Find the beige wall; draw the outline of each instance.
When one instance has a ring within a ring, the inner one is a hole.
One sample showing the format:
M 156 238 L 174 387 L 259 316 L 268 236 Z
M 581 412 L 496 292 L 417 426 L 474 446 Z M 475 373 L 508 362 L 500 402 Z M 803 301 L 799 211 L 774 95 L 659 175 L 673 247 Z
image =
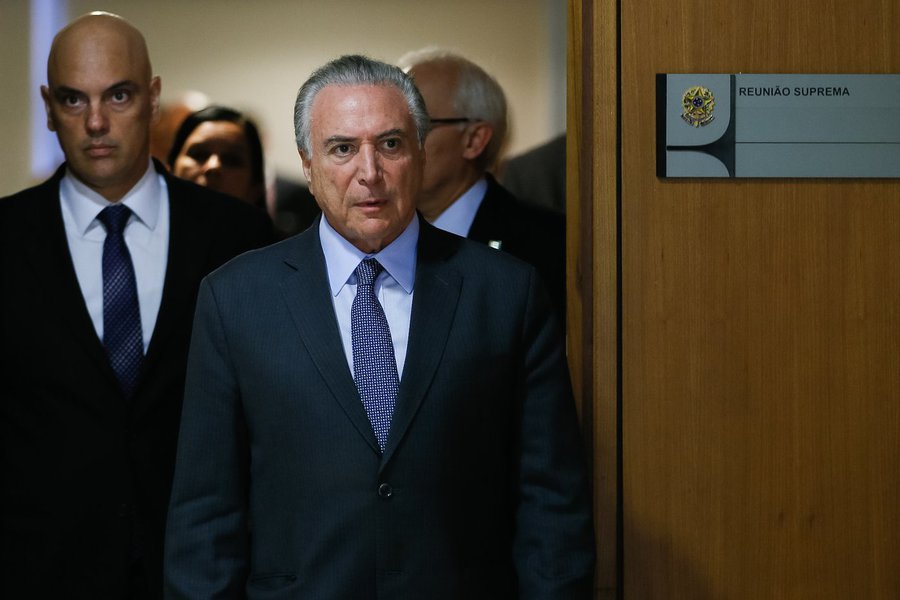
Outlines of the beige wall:
M 102 8 L 123 15 L 145 33 L 156 73 L 162 77 L 164 101 L 190 89 L 201 90 L 215 101 L 253 112 L 268 132 L 269 159 L 285 176 L 301 177 L 292 132 L 292 107 L 297 88 L 315 67 L 340 54 L 358 52 L 391 62 L 408 50 L 434 44 L 458 49 L 496 76 L 507 93 L 511 108 L 512 135 L 509 147 L 511 154 L 529 148 L 565 129 L 565 3 L 560 0 L 455 0 L 449 3 L 415 0 L 259 0 L 252 2 L 236 0 L 158 0 L 143 2 L 132 0 L 68 1 L 71 16 Z M 28 62 L 29 4 L 24 0 L 0 0 L 0 92 L 4 108 L 0 117 L 5 143 L 0 144 L 0 196 L 10 193 L 33 182 L 29 172 L 28 116 L 35 109 L 29 95 Z
M 28 89 L 29 85 L 28 60 L 29 41 L 27 24 L 29 17 L 28 3 L 11 0 L 0 0 L 0 107 L 0 130 L 2 137 L 0 144 L 0 197 L 29 183 L 30 144 L 28 140 L 30 114 Z

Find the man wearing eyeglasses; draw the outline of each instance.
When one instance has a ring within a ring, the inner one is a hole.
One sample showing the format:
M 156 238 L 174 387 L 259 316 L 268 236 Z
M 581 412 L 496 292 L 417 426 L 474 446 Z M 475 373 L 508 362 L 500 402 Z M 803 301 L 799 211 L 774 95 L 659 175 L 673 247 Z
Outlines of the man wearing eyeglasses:
M 418 199 L 418 209 L 427 221 L 440 228 L 509 253 L 535 266 L 548 289 L 560 320 L 564 323 L 565 307 L 565 217 L 560 213 L 521 202 L 498 183 L 489 171 L 495 166 L 505 140 L 507 125 L 507 111 L 504 93 L 497 81 L 480 67 L 462 56 L 438 49 L 426 49 L 407 54 L 399 60 L 400 66 L 412 76 L 425 101 L 431 121 L 431 129 L 425 144 L 427 158 L 422 189 Z

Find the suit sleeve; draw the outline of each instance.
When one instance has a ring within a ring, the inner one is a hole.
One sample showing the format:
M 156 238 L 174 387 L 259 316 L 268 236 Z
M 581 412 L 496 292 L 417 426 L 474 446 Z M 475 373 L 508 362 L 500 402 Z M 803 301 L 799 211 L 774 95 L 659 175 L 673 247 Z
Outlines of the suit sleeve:
M 177 461 L 166 531 L 165 564 L 166 599 L 243 598 L 248 568 L 247 502 L 249 453 L 246 425 L 243 419 L 239 394 L 219 305 L 209 279 L 205 279 L 200 287 L 188 364 L 183 412 L 179 437 Z
M 595 555 L 591 499 L 579 429 L 564 351 L 564 342 L 551 310 L 547 293 L 532 274 L 523 330 L 523 374 L 520 385 L 519 440 L 516 520 L 514 554 L 521 600 L 588 599 L 592 597 L 593 572 Z

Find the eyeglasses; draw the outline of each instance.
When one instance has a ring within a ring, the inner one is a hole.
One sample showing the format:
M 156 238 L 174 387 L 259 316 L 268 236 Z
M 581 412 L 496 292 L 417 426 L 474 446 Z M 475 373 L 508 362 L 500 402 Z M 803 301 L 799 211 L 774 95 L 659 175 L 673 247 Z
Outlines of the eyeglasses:
M 478 121 L 478 119 L 474 119 L 465 117 L 452 117 L 448 118 L 431 118 L 430 123 L 432 127 L 440 125 L 446 125 L 464 123 L 469 123 Z

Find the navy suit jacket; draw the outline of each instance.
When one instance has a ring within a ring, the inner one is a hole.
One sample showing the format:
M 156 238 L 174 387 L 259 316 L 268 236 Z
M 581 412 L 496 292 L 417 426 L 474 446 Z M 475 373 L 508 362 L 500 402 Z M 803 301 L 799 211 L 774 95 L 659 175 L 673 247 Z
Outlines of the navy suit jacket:
M 591 506 L 560 330 L 532 267 L 510 256 L 434 228 L 421 220 L 407 356 L 387 445 L 382 455 L 348 368 L 336 320 L 317 226 L 281 243 L 242 256 L 208 276 L 201 287 L 189 362 L 184 411 L 166 543 L 167 598 L 341 599 L 589 599 L 594 559 Z
M 59 202 L 59 183 L 65 170 L 62 166 L 50 181 L 0 200 L 0 467 L 0 595 L 6 598 L 89 598 L 162 597 L 162 542 L 174 461 L 186 363 L 196 295 L 202 277 L 238 253 L 273 241 L 271 222 L 260 210 L 166 174 L 170 206 L 169 252 L 161 306 L 135 394 L 129 401 L 123 396 L 89 316 L 70 256 Z

